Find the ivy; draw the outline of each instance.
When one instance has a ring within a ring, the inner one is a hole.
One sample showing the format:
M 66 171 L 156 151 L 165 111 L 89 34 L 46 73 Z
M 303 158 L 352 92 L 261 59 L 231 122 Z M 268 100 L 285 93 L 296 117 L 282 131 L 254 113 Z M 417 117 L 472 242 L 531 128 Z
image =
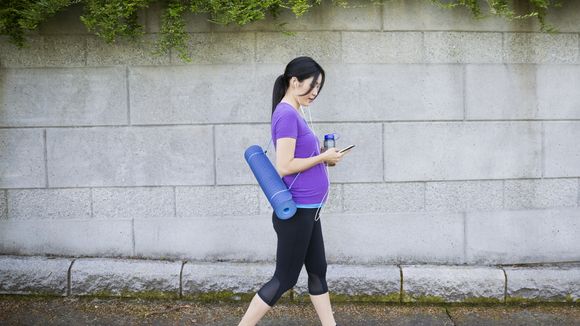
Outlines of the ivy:
M 40 24 L 59 12 L 74 4 L 81 3 L 85 9 L 80 19 L 90 32 L 94 33 L 110 44 L 123 37 L 134 40 L 143 35 L 144 31 L 138 20 L 138 14 L 140 10 L 148 8 L 151 2 L 162 2 L 161 28 L 160 36 L 156 43 L 154 53 L 158 55 L 166 54 L 171 49 L 176 50 L 180 58 L 187 62 L 191 61 L 187 53 L 187 45 L 188 35 L 185 31 L 185 21 L 184 16 L 187 12 L 207 15 L 210 22 L 221 25 L 236 24 L 241 26 L 264 19 L 268 15 L 277 18 L 282 10 L 289 10 L 298 18 L 315 6 L 320 5 L 322 0 L 0 0 L 0 34 L 9 36 L 10 42 L 20 47 L 25 46 L 25 33 L 36 30 Z M 546 22 L 545 17 L 550 9 L 563 6 L 560 0 L 486 0 L 490 15 L 502 17 L 508 20 L 535 18 L 539 20 L 541 32 L 554 32 L 558 30 Z M 476 19 L 486 18 L 478 0 L 428 0 L 433 4 L 442 8 L 452 9 L 458 7 L 466 7 Z M 510 1 L 521 1 L 529 6 L 528 12 L 518 15 L 510 5 Z M 331 0 L 335 6 L 348 7 L 348 0 Z M 284 29 L 284 22 L 276 25 L 281 32 L 290 33 Z M 374 5 L 380 5 L 385 0 L 368 0 Z

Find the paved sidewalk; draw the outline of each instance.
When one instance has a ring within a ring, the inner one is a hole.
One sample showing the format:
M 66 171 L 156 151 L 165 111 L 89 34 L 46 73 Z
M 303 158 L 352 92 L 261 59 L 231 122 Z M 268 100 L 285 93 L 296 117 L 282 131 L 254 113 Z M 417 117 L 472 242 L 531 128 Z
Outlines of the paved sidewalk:
M 248 302 L 232 303 L 205 303 L 177 300 L 107 299 L 87 298 L 48 298 L 24 296 L 0 296 L 0 325 L 184 325 L 237 325 L 247 306 Z M 564 304 L 551 304 L 516 306 L 499 305 L 470 307 L 463 305 L 405 305 L 350 303 L 336 303 L 333 307 L 337 321 L 343 325 L 363 325 L 367 326 L 382 325 L 507 325 L 511 326 L 524 325 L 580 325 L 580 305 Z M 280 303 L 262 319 L 259 325 L 278 325 L 297 326 L 320 325 L 313 307 L 310 303 Z

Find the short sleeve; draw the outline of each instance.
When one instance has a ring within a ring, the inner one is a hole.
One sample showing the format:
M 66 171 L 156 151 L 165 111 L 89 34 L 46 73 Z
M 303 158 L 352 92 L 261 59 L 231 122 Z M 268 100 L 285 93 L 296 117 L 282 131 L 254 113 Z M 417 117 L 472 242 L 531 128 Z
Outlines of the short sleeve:
M 291 138 L 298 139 L 298 116 L 292 112 L 288 111 L 284 111 L 277 117 L 273 123 L 273 129 L 276 140 L 280 138 L 287 138 L 285 137 Z

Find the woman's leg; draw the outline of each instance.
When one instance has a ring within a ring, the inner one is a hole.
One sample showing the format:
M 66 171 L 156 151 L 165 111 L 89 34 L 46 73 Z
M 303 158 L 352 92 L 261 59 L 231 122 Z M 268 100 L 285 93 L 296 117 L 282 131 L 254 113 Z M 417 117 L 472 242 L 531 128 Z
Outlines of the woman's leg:
M 267 304 L 260 298 L 257 293 L 253 298 L 246 312 L 243 317 L 238 326 L 251 326 L 256 325 L 259 321 L 271 308 L 268 304 Z
M 273 307 L 282 295 L 296 284 L 301 270 L 304 263 L 314 223 L 314 216 L 315 210 L 299 208 L 294 216 L 287 220 L 281 220 L 273 213 L 272 220 L 277 236 L 276 269 L 272 278 L 265 284 L 260 289 L 252 301 L 242 321 L 247 322 L 239 325 L 255 325 L 268 310 L 260 303 L 265 303 L 269 308 Z
M 306 269 L 308 273 L 308 285 L 310 297 L 313 304 L 323 326 L 334 326 L 336 325 L 331 306 L 326 280 L 327 264 L 325 254 L 320 218 L 314 225 L 312 234 L 305 261 Z

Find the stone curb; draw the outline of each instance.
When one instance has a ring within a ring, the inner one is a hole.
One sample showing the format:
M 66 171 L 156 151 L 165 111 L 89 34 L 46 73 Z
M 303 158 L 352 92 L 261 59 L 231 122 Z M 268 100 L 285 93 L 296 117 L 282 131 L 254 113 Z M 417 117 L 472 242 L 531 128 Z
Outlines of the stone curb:
M 62 258 L 7 256 L 0 255 L 0 294 L 25 294 L 36 295 L 171 298 L 218 298 L 228 300 L 250 299 L 257 290 L 272 277 L 275 267 L 273 263 L 196 262 L 104 258 Z M 563 263 L 546 265 L 512 266 L 411 265 L 372 265 L 366 266 L 329 264 L 327 271 L 327 281 L 330 292 L 335 300 L 357 300 L 401 303 L 408 302 L 433 303 L 455 302 L 474 303 L 552 302 L 580 303 L 580 263 Z M 304 266 L 298 281 L 289 297 L 301 300 L 309 295 L 307 273 Z

